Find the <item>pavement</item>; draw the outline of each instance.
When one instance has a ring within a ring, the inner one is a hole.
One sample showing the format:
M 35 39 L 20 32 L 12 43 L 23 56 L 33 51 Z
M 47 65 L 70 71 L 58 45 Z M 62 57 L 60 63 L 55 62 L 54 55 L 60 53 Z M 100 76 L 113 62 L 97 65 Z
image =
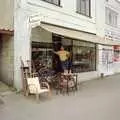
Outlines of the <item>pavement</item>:
M 10 86 L 9 88 L 6 84 L 1 81 L 0 82 L 0 105 L 5 103 L 4 102 L 2 99 L 2 97 L 7 95 L 12 92 L 10 88 Z
M 62 96 L 64 95 L 57 95 L 53 94 L 51 98 L 49 98 L 45 95 L 40 96 L 40 101 L 41 102 L 37 103 L 34 96 L 25 97 L 21 94 L 12 93 L 8 95 L 4 96 L 1 97 L 4 102 L 5 103 L 0 105 L 0 120 L 120 120 L 120 74 L 117 74 L 117 75 L 106 77 L 102 79 L 94 80 L 85 82 L 80 85 L 80 89 L 75 94 L 71 93 L 68 97 L 68 95 Z
M 4 92 L 9 91 L 10 88 L 4 83 L 0 81 L 0 94 L 2 94 Z

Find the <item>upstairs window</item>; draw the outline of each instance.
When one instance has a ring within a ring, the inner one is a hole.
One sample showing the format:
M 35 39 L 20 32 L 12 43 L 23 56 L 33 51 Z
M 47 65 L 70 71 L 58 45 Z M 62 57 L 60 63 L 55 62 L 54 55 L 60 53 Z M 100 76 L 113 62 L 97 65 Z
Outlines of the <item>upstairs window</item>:
M 106 24 L 110 25 L 114 27 L 117 27 L 118 15 L 119 14 L 109 8 L 106 7 Z
M 91 15 L 91 0 L 77 0 L 77 12 L 83 15 L 90 17 Z
M 60 6 L 60 0 L 42 0 L 53 4 L 54 4 L 58 6 Z

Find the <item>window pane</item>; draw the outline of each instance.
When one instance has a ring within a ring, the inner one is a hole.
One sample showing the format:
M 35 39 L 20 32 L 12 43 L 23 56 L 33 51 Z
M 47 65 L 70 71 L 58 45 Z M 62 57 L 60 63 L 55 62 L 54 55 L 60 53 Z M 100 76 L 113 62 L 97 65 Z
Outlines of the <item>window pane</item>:
M 110 12 L 109 13 L 109 24 L 112 24 L 112 16 Z
M 80 4 L 81 9 L 81 13 L 86 15 L 86 0 L 81 0 L 81 6 Z
M 53 3 L 57 5 L 59 5 L 59 0 L 52 0 Z
M 76 41 L 74 39 L 73 44 L 74 42 L 73 47 L 73 72 L 81 72 L 94 71 L 96 68 L 96 58 L 95 60 L 96 55 L 95 48 L 95 44 L 90 43 L 86 42 Z M 80 43 L 80 44 L 77 43 L 81 42 Z
M 117 26 L 117 15 L 115 15 L 115 26 Z
M 81 7 L 80 5 L 81 9 L 81 13 L 85 14 L 86 12 L 86 7 L 85 0 L 81 0 Z
M 77 0 L 77 11 L 80 12 L 80 4 L 81 0 Z
M 86 46 L 91 47 L 95 47 L 95 44 L 89 42 L 85 42 L 76 40 L 73 40 L 73 45 L 76 46 Z
M 118 14 L 114 11 L 109 8 L 106 8 L 106 23 L 112 26 L 117 26 L 117 24 Z
M 39 67 L 40 63 L 42 65 L 44 65 L 51 68 L 52 66 L 52 44 L 50 43 L 36 42 L 32 42 L 32 59 L 34 64 L 37 62 L 39 62 L 39 65 L 37 64 L 38 65 L 34 67 L 36 67 L 36 70 L 38 70 L 40 66 Z
M 60 3 L 60 0 L 43 0 L 57 5 L 61 4 Z
M 77 0 L 77 11 L 84 15 L 90 16 L 90 0 Z
M 51 0 L 50 0 L 46 0 L 44 1 L 51 2 Z
M 90 1 L 88 0 L 86 0 L 86 15 L 89 16 L 90 16 Z
M 109 24 L 109 11 L 106 7 L 106 23 Z

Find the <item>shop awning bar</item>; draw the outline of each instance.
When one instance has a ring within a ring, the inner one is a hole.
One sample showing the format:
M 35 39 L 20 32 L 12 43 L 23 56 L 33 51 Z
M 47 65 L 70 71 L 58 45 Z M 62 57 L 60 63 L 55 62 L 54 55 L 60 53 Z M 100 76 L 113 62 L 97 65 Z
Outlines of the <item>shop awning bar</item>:
M 75 30 L 69 28 L 65 28 L 63 27 L 50 24 L 45 23 L 41 23 L 41 24 L 40 26 L 44 29 L 52 33 L 54 33 L 62 36 L 67 37 L 74 39 L 82 40 L 94 43 L 106 45 L 120 45 L 120 42 L 118 41 L 106 40 L 103 38 L 91 33 L 86 33 L 81 31 Z

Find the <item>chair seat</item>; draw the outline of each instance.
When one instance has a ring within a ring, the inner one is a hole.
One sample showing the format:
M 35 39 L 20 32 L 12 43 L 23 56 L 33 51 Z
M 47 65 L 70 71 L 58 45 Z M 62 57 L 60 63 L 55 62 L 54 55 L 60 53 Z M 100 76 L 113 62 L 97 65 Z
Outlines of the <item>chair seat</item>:
M 42 93 L 49 92 L 49 89 L 42 89 L 37 93 Z
M 28 85 L 29 91 L 30 93 L 34 94 L 38 94 L 46 92 L 49 92 L 50 91 L 49 86 L 46 82 L 44 82 L 41 84 L 48 85 L 47 87 L 46 85 L 47 88 L 44 87 L 43 89 L 41 85 L 40 85 L 38 77 L 33 77 L 35 78 L 27 78 Z
M 49 89 L 41 89 L 37 92 L 33 91 L 30 91 L 31 94 L 37 94 L 38 92 L 38 94 L 42 93 L 49 92 Z

